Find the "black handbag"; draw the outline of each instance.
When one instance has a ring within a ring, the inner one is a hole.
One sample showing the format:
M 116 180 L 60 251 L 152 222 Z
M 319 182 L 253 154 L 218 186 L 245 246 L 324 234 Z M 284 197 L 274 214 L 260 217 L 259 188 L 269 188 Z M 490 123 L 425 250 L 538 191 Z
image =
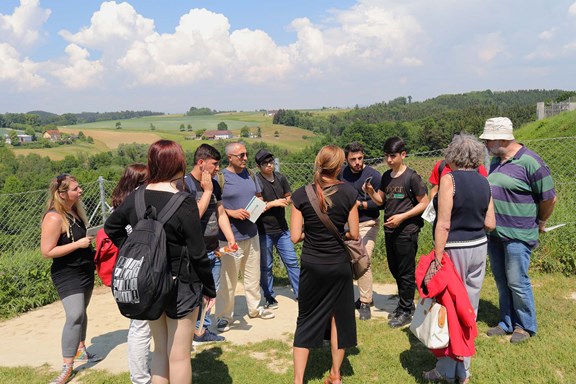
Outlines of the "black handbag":
M 327 229 L 331 232 L 342 245 L 349 254 L 353 269 L 353 278 L 358 279 L 364 275 L 369 269 L 371 261 L 361 237 L 357 240 L 344 240 L 327 214 L 321 211 L 317 197 L 312 184 L 308 184 L 305 188 L 306 193 L 311 204 L 314 210 Z

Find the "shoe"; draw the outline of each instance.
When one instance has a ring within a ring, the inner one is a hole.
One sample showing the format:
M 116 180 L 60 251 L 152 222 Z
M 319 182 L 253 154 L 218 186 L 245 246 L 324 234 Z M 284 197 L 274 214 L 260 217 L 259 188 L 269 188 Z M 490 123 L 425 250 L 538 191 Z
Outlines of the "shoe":
M 86 348 L 85 346 L 78 349 L 76 354 L 74 358 L 74 361 L 81 362 L 86 362 L 91 363 L 100 361 L 104 358 L 98 355 L 89 353 Z
M 266 298 L 266 299 L 264 307 L 266 309 L 277 309 L 279 306 L 278 302 L 274 297 L 273 297 Z
M 230 325 L 227 319 L 219 319 L 217 322 L 217 330 L 222 333 L 230 330 Z
M 388 323 L 390 327 L 395 328 L 399 328 L 404 326 L 410 324 L 410 323 L 412 319 L 412 315 L 408 312 L 400 312 L 397 316 L 391 319 Z
M 355 302 L 355 307 L 358 311 L 359 310 L 362 303 L 358 298 Z M 370 307 L 373 307 L 374 305 L 374 301 L 372 300 L 369 304 Z
M 459 378 L 458 380 L 458 384 L 469 384 L 471 379 L 469 378 L 471 377 L 468 377 L 464 378 Z
M 342 383 L 340 375 L 334 376 L 330 375 L 324 379 L 324 384 L 340 384 Z
M 250 318 L 254 318 L 271 319 L 275 318 L 275 316 L 272 312 L 265 309 L 263 308 L 265 307 L 259 307 L 255 310 L 257 310 L 257 313 L 253 315 L 249 315 Z
M 516 326 L 510 340 L 511 343 L 520 343 L 525 341 L 529 339 L 531 336 L 529 333 L 520 327 Z
M 393 312 L 389 313 L 387 317 L 388 319 L 389 320 L 390 320 L 398 316 L 401 311 L 399 307 L 396 307 Z
M 358 308 L 359 314 L 359 320 L 369 320 L 371 317 L 371 313 L 369 304 L 363 303 L 361 303 L 361 305 L 359 309 Z
M 454 382 L 444 376 L 435 368 L 431 370 L 423 372 L 423 376 L 424 380 L 435 382 L 443 381 Z
M 71 380 L 74 375 L 73 364 L 64 364 L 61 372 L 57 377 L 50 382 L 50 384 L 64 384 Z
M 486 331 L 487 336 L 491 337 L 494 336 L 503 336 L 507 335 L 507 332 L 502 328 L 498 325 L 497 326 L 489 328 L 487 332 Z
M 195 346 L 204 344 L 208 343 L 219 342 L 225 341 L 225 337 L 217 335 L 212 332 L 208 329 L 206 329 L 204 333 L 202 335 L 198 335 L 194 334 L 193 339 L 193 345 Z

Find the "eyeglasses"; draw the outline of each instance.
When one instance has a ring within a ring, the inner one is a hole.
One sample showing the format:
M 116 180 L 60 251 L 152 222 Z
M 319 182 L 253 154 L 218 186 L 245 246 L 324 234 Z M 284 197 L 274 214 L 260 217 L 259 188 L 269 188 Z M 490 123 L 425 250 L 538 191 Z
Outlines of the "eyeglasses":
M 269 160 L 267 161 L 261 162 L 260 165 L 261 167 L 265 167 L 268 166 L 273 165 L 275 164 L 274 160 Z
M 246 152 L 242 152 L 244 153 L 236 154 L 230 154 L 230 156 L 233 156 L 238 158 L 239 159 L 246 158 L 248 157 L 248 153 Z

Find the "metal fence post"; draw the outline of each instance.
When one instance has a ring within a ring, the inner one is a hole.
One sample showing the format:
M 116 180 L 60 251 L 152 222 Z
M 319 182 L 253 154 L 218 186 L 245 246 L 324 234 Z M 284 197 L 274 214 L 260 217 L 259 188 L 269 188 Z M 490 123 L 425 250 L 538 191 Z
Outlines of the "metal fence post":
M 102 222 L 103 224 L 106 220 L 107 209 L 106 208 L 106 195 L 104 185 L 104 180 L 103 176 L 99 176 L 98 178 L 100 194 L 100 204 L 102 216 Z

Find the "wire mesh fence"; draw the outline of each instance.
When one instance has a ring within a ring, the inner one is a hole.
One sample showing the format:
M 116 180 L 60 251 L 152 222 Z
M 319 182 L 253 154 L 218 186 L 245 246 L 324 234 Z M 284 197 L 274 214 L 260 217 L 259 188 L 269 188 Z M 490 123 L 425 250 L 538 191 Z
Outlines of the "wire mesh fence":
M 532 263 L 544 270 L 576 271 L 576 259 L 574 252 L 576 243 L 575 206 L 576 163 L 570 156 L 576 152 L 576 137 L 526 141 L 525 145 L 540 155 L 551 169 L 555 181 L 558 198 L 557 205 L 549 225 L 564 223 L 568 225 L 541 236 L 540 246 L 536 252 Z M 46 207 L 47 191 L 41 190 L 24 193 L 0 195 L 0 288 L 27 278 L 38 271 L 49 273 L 50 261 L 43 259 L 40 253 L 40 223 Z M 83 185 L 83 201 L 90 220 L 90 226 L 102 224 L 109 213 L 110 196 L 116 184 L 116 180 L 107 180 L 101 178 Z M 313 163 L 287 163 L 279 162 L 279 169 L 287 178 L 293 190 L 311 182 L 314 170 Z M 426 182 L 436 161 L 442 158 L 442 150 L 429 152 L 409 154 L 406 159 L 406 164 L 416 170 Z M 430 251 L 432 245 L 431 226 L 427 223 L 420 234 L 419 249 L 421 253 Z M 382 173 L 388 168 L 383 158 L 366 159 L 367 163 Z M 375 258 L 383 258 L 385 251 L 382 234 L 380 234 L 375 252 Z M 18 294 L 17 287 L 14 293 L 3 292 L 3 295 Z

